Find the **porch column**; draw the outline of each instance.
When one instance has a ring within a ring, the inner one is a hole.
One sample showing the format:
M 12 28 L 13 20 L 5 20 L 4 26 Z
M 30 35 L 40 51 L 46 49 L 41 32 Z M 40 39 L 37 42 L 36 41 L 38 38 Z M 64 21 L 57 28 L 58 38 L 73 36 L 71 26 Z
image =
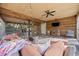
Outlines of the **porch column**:
M 79 41 L 79 13 L 77 16 L 77 38 Z
M 1 17 L 0 18 L 0 38 L 1 40 L 6 33 L 5 32 L 5 24 Z
M 46 36 L 46 22 L 42 22 L 44 23 L 41 23 L 41 34 L 45 34 Z

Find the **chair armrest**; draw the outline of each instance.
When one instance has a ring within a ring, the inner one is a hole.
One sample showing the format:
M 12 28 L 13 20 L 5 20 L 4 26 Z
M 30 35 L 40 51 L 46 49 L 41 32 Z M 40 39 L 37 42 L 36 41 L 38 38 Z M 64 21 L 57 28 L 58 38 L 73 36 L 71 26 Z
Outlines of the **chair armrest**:
M 74 46 L 71 46 L 67 47 L 67 48 L 64 53 L 64 56 L 75 56 L 75 50 Z
M 70 47 L 67 47 L 63 54 L 64 56 L 68 56 L 69 48 Z
M 10 56 L 19 56 L 19 52 L 15 52 L 17 53 L 14 53 Z

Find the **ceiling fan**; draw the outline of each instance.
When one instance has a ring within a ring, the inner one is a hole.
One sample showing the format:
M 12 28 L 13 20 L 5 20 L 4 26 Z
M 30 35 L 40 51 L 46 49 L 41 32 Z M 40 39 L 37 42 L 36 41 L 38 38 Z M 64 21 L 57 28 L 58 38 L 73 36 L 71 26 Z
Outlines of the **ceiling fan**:
M 52 14 L 56 11 L 54 11 L 47 10 L 43 12 L 45 12 L 45 14 L 41 16 L 45 16 L 47 18 L 50 14 L 50 16 L 54 16 L 54 14 Z

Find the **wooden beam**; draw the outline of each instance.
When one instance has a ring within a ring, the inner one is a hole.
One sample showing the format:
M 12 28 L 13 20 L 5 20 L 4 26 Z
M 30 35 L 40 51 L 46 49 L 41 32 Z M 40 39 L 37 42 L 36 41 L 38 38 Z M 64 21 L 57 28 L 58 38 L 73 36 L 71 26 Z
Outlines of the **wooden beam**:
M 72 17 L 76 17 L 76 15 L 71 16 L 62 18 L 59 18 L 51 20 L 45 21 L 47 22 L 51 22 L 57 20 L 61 20 Z
M 11 10 L 1 7 L 0 8 L 0 14 L 4 16 L 15 18 L 25 20 L 29 20 L 37 22 L 41 22 L 41 20 L 34 18 L 31 17 L 17 12 L 15 12 Z

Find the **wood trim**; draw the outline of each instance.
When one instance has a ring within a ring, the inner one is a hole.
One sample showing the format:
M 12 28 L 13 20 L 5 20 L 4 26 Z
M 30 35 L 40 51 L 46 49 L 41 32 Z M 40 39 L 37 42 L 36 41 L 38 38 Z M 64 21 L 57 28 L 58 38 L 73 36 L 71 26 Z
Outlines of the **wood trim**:
M 72 16 L 61 18 L 56 19 L 52 20 L 45 21 L 47 22 L 56 21 L 54 20 L 58 20 L 62 19 L 60 20 L 66 19 L 72 17 L 76 17 L 78 15 L 73 15 L 75 16 Z
M 33 18 L 29 16 L 16 12 L 13 11 L 2 7 L 0 7 L 0 14 L 4 16 L 15 18 L 25 20 L 29 21 L 27 20 L 30 20 L 36 22 L 41 22 L 41 20 L 36 18 Z

